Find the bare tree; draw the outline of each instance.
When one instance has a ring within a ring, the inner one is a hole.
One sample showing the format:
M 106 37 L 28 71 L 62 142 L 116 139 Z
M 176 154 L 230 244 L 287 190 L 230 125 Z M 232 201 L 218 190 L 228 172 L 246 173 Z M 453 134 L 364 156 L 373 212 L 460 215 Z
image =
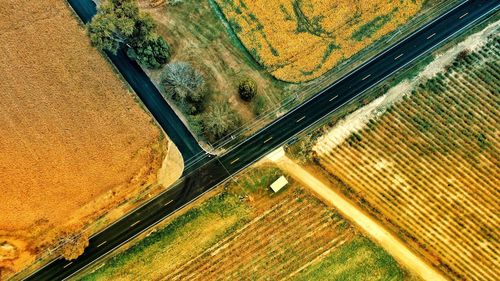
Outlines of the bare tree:
M 204 77 L 186 62 L 175 62 L 167 65 L 162 73 L 161 82 L 167 95 L 175 101 L 180 103 L 188 113 L 192 114 L 199 113 L 203 108 L 207 91 L 206 90 Z

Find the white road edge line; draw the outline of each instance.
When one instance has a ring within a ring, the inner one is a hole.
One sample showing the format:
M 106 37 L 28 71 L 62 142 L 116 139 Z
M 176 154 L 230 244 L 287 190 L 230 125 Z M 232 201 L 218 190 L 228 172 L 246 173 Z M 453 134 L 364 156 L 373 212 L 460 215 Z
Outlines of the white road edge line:
M 337 98 L 339 96 L 337 95 L 335 96 L 330 99 L 329 98 L 329 102 L 330 102 Z

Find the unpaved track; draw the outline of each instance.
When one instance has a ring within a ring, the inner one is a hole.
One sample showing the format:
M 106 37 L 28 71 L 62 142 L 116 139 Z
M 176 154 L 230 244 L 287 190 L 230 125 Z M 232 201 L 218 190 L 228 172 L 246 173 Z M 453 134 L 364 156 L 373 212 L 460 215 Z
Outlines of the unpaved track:
M 326 184 L 329 180 L 313 175 L 287 157 L 283 155 L 280 159 L 275 157 L 272 160 L 283 170 L 288 174 L 318 195 L 322 200 L 336 208 L 344 217 L 355 224 L 374 241 L 383 248 L 407 269 L 424 280 L 434 281 L 447 280 L 443 275 L 425 262 L 420 257 L 415 254 L 401 241 L 376 221 L 343 196 L 332 189 Z

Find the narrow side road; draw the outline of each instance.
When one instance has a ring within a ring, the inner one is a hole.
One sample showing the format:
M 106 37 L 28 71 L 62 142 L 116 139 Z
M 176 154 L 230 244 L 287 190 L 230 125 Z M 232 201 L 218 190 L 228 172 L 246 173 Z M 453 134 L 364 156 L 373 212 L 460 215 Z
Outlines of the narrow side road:
M 405 244 L 394 235 L 387 230 L 373 218 L 368 215 L 353 203 L 327 185 L 328 180 L 312 174 L 307 171 L 288 157 L 282 155 L 282 157 L 274 157 L 270 160 L 275 162 L 278 166 L 281 169 L 315 193 L 326 203 L 332 206 L 346 218 L 357 226 L 374 241 L 385 250 L 407 269 L 424 280 L 435 281 L 442 281 L 447 280 L 443 275 L 410 250 Z

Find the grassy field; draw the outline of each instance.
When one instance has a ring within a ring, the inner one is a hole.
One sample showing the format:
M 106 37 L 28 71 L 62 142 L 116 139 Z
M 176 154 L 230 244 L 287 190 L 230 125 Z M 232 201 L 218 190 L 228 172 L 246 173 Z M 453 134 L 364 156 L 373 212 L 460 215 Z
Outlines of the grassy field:
M 354 55 L 378 39 L 396 29 L 418 13 L 422 7 L 423 1 L 401 1 L 397 0 L 381 1 L 317 0 L 244 1 L 224 0 L 216 0 L 234 31 L 256 60 L 260 63 L 274 76 L 282 81 L 301 82 L 310 80 L 320 76 L 340 63 Z
M 340 146 L 336 140 L 325 138 L 316 145 L 315 149 L 324 168 L 348 186 L 347 190 L 361 205 L 374 212 L 382 220 L 396 227 L 401 237 L 453 279 L 482 280 L 495 280 L 500 272 L 497 265 L 497 254 L 500 248 L 497 226 L 500 222 L 497 184 L 500 180 L 498 167 L 499 97 L 498 93 L 500 41 L 493 33 L 488 39 L 486 44 L 472 51 L 461 51 L 453 62 L 427 80 L 410 89 L 403 99 L 390 107 L 379 117 L 370 121 L 363 130 L 351 134 Z
M 0 74 L 2 78 L 0 89 L 0 272 L 2 278 L 30 263 L 38 255 L 61 241 L 62 237 L 80 231 L 82 227 L 110 208 L 143 190 L 143 186 L 155 183 L 158 172 L 166 155 L 168 140 L 138 103 L 105 59 L 90 44 L 85 32 L 63 0 L 35 1 L 23 1 L 5 0 L 0 7 Z
M 336 212 L 330 209 L 293 182 L 289 187 L 277 194 L 272 194 L 267 186 L 282 173 L 271 165 L 251 168 L 237 178 L 236 182 L 229 183 L 215 195 L 174 219 L 133 246 L 112 258 L 103 265 L 98 265 L 96 271 L 79 278 L 79 280 L 117 280 L 146 279 L 185 280 L 241 280 L 295 278 L 302 280 L 310 276 L 322 276 L 335 273 L 338 281 L 347 276 L 354 277 L 371 275 L 368 280 L 403 280 L 408 276 L 389 255 L 362 236 Z

